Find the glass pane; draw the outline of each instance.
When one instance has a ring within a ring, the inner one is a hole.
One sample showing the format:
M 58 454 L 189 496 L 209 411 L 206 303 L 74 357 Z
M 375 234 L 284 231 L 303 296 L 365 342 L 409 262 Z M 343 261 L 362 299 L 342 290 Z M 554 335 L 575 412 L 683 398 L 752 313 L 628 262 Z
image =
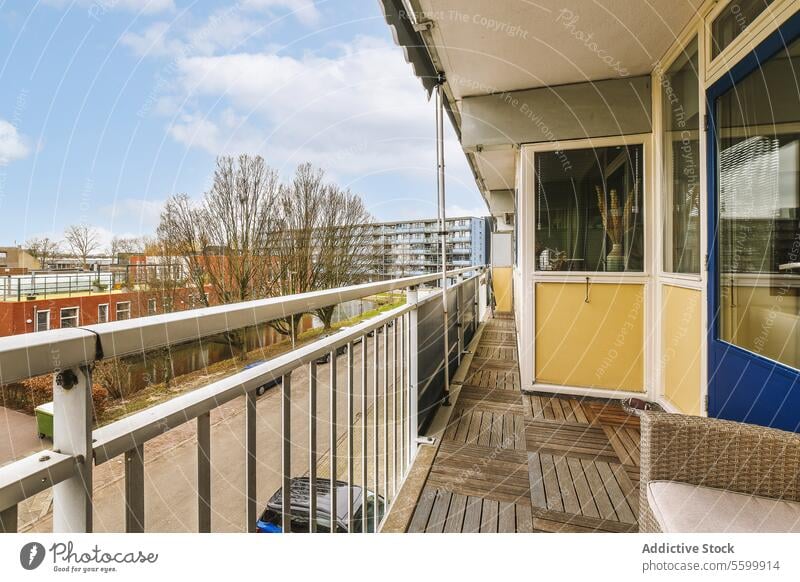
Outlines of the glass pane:
M 698 46 L 696 37 L 664 74 L 662 80 L 662 117 L 664 121 L 662 187 L 664 194 L 664 271 L 677 273 L 700 273 L 700 190 L 699 137 L 700 126 L 698 72 Z
M 800 94 L 793 79 L 800 78 L 800 41 L 796 41 L 773 57 L 720 98 L 717 104 L 719 143 L 719 245 L 721 313 L 720 338 L 753 352 L 800 369 L 800 338 L 798 327 L 800 300 L 800 166 Z
M 774 0 L 733 0 L 715 19 L 712 24 L 712 60 L 719 54 L 750 25 L 750 23 L 770 6 Z
M 641 272 L 644 266 L 643 231 L 643 200 L 642 145 L 538 153 L 535 156 L 536 173 L 535 212 L 536 269 L 540 271 L 626 271 Z

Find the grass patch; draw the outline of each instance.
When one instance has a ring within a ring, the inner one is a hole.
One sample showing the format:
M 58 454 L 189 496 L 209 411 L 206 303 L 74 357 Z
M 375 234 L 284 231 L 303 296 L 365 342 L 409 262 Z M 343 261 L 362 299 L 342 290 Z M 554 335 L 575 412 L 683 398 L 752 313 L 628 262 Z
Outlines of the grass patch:
M 198 370 L 174 378 L 168 384 L 163 382 L 151 385 L 125 400 L 110 404 L 97 419 L 97 426 L 102 426 L 170 399 L 178 395 L 204 386 L 215 380 L 238 372 L 246 365 L 255 361 L 271 359 L 293 350 L 291 340 L 287 338 L 264 348 L 259 348 L 249 351 L 244 358 L 238 357 L 220 361 Z M 385 303 L 370 297 L 381 305 L 362 314 L 333 324 L 330 331 L 320 328 L 308 330 L 298 335 L 296 347 L 306 345 L 315 341 L 328 332 L 354 325 L 406 304 L 405 297 L 392 296 L 386 294 L 389 299 Z

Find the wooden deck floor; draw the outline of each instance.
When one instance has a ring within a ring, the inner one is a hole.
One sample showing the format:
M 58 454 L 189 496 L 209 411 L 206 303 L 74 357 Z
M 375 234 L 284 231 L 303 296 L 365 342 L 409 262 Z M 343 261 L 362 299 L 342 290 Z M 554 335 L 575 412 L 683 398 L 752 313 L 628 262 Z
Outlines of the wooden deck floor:
M 409 526 L 408 532 L 624 532 L 637 531 L 639 462 L 639 426 L 637 417 L 628 416 L 616 402 L 539 394 L 521 394 L 513 319 L 497 317 L 487 322 Z

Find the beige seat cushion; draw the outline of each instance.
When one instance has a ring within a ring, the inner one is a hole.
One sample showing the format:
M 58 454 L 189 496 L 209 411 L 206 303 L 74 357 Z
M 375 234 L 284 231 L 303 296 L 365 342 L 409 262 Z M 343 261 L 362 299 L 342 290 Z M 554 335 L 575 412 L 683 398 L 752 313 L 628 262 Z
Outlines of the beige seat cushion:
M 729 491 L 669 481 L 653 481 L 647 485 L 647 498 L 654 515 L 664 532 L 674 533 L 767 532 L 800 532 L 800 503 L 755 496 Z

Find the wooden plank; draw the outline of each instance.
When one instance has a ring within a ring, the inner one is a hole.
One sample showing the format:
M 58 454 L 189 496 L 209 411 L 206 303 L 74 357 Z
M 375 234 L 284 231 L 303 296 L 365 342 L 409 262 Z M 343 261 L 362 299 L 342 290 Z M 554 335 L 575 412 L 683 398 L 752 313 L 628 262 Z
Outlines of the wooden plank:
M 543 508 L 547 507 L 547 501 L 540 457 L 539 453 L 533 452 L 528 452 L 528 462 L 531 502 L 534 506 Z
M 480 432 L 483 413 L 474 409 L 471 414 L 472 414 L 472 420 L 471 420 L 469 432 L 466 438 L 466 444 L 477 444 Z
M 544 454 L 540 456 L 541 461 L 543 478 L 545 489 L 547 502 L 546 504 L 547 508 L 556 511 L 563 511 L 564 509 L 555 468 L 552 455 Z
M 515 448 L 516 450 L 525 451 L 527 447 L 526 446 L 525 424 L 522 415 L 514 414 L 509 416 L 513 417 L 514 427 L 514 436 Z
M 589 421 L 585 413 L 582 404 L 578 401 L 574 399 L 570 400 L 570 402 L 572 405 L 573 409 L 577 422 L 582 423 L 588 424 Z
M 638 522 L 635 516 L 628 505 L 627 500 L 624 493 L 621 489 L 609 464 L 604 462 L 597 462 L 596 465 L 599 473 L 603 481 L 604 486 L 608 494 L 616 513 L 619 521 L 632 524 Z
M 451 440 L 455 438 L 456 433 L 463 416 L 463 409 L 459 408 L 454 410 L 452 416 L 443 436 L 443 439 Z
M 464 521 L 467 497 L 453 492 L 451 499 L 450 506 L 444 528 L 444 533 L 461 533 Z
M 436 496 L 433 506 L 425 531 L 429 533 L 442 533 L 447 516 L 452 494 L 444 490 L 438 490 Z
M 516 533 L 516 504 L 504 501 L 500 501 L 499 506 L 498 533 Z
M 499 505 L 498 501 L 488 499 L 484 499 L 481 518 L 480 533 L 497 533 L 498 529 L 498 517 Z
M 604 430 L 613 449 L 619 460 L 623 464 L 633 464 L 633 461 L 619 437 L 615 428 L 610 426 L 603 426 Z
M 588 483 L 592 493 L 593 499 L 599 512 L 599 517 L 606 520 L 616 520 L 616 513 L 604 486 L 601 478 L 594 461 L 586 460 L 580 460 L 581 464 Z
M 477 442 L 477 444 L 485 446 L 491 446 L 491 434 L 493 414 L 489 412 L 482 413 L 482 418 L 480 430 Z
M 530 505 L 522 504 L 516 504 L 516 531 L 519 533 L 530 533 L 533 531 L 531 511 Z
M 573 514 L 580 514 L 580 506 L 570 472 L 565 457 L 555 457 L 554 459 L 556 472 L 565 512 Z
M 477 497 L 468 497 L 467 500 L 462 533 L 480 533 L 481 518 L 482 500 Z
M 592 493 L 582 467 L 580 459 L 568 457 L 567 461 L 580 506 L 581 514 L 590 517 L 601 518 L 594 501 Z
M 433 505 L 437 494 L 437 490 L 431 488 L 426 485 L 421 495 L 408 529 L 408 533 L 421 533 L 425 531 Z
M 634 486 L 624 468 L 619 465 L 613 464 L 610 466 L 615 476 L 620 487 L 625 495 L 628 505 L 631 509 L 635 517 L 638 517 L 639 488 Z
M 460 443 L 466 443 L 469 431 L 469 427 L 473 419 L 473 414 L 470 412 L 464 412 L 453 440 Z
M 503 445 L 502 433 L 503 419 L 503 414 L 492 414 L 492 421 L 490 446 L 494 448 L 502 447 Z
M 633 524 L 621 523 L 617 521 L 609 521 L 566 513 L 533 508 L 532 512 L 534 528 L 554 533 L 561 532 L 611 532 L 620 533 L 637 531 L 638 527 Z

